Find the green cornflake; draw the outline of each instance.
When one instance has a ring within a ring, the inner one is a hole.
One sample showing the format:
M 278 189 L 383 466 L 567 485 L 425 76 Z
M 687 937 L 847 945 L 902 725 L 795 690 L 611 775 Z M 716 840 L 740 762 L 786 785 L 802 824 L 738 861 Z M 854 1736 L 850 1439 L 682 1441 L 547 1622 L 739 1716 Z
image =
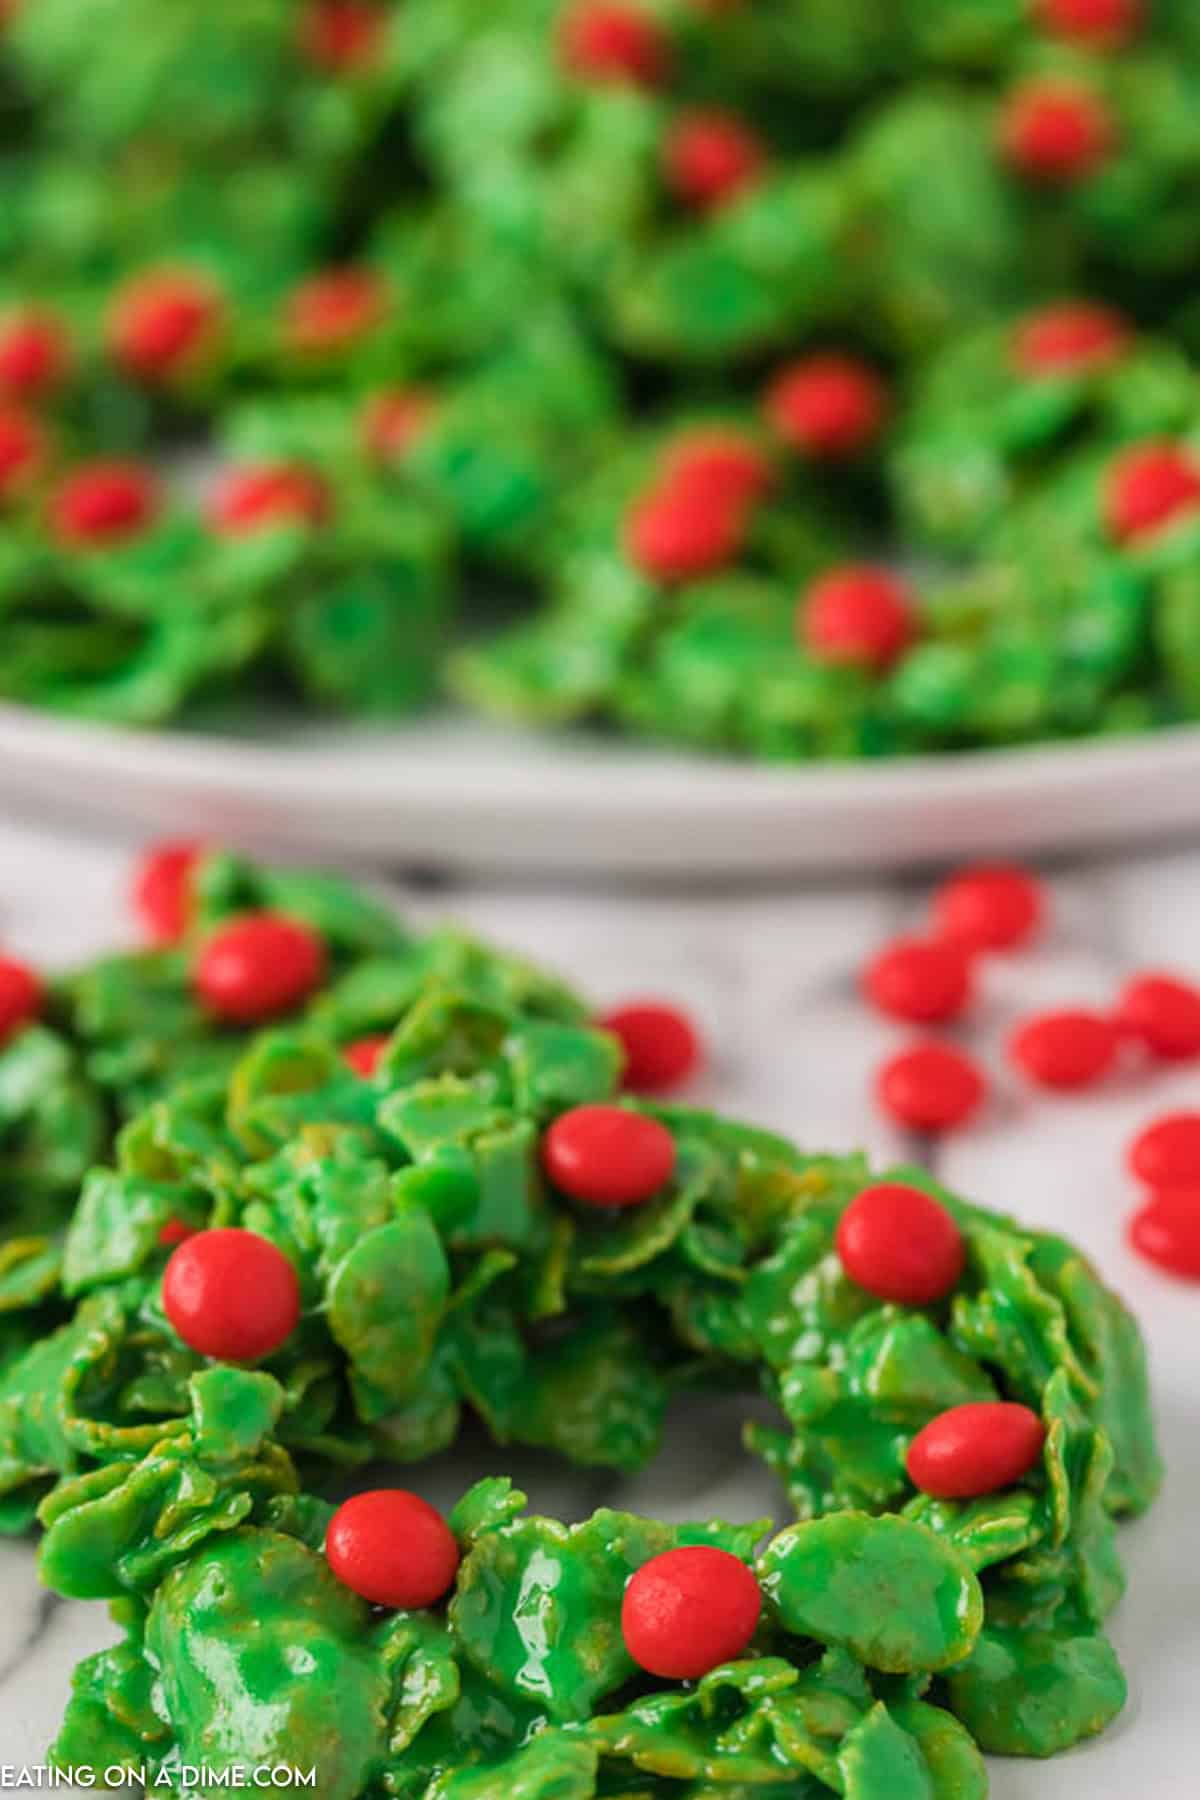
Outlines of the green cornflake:
M 760 1562 L 763 1587 L 783 1627 L 791 1633 L 845 1646 L 866 1666 L 890 1673 L 933 1672 L 958 1663 L 971 1650 L 983 1620 L 983 1596 L 974 1574 L 956 1553 L 919 1526 L 898 1517 L 875 1519 L 854 1512 L 791 1526 L 771 1543 Z

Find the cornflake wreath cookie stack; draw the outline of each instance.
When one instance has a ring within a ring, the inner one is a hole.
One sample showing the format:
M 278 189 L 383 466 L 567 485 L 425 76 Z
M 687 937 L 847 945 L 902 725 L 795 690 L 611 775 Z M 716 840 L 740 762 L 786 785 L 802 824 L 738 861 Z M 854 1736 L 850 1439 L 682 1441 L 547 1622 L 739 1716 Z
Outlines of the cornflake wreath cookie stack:
M 57 1593 L 110 1601 L 122 1641 L 81 1664 L 52 1759 L 74 1769 L 313 1767 L 322 1800 L 469 1800 L 508 1791 L 526 1800 L 728 1800 L 761 1788 L 807 1800 L 970 1800 L 987 1792 L 980 1750 L 1048 1756 L 1103 1728 L 1122 1707 L 1126 1684 L 1103 1626 L 1124 1585 L 1113 1525 L 1149 1504 L 1159 1477 L 1136 1325 L 1069 1244 L 963 1202 L 915 1168 L 874 1175 L 861 1158 L 811 1155 L 750 1126 L 621 1094 L 621 1045 L 560 982 L 450 932 L 418 937 L 338 882 L 173 851 L 142 871 L 140 906 L 167 946 L 111 960 L 51 990 L 42 1024 L 12 1015 L 6 1057 L 51 1039 L 117 1140 L 89 1172 L 64 1232 L 50 1235 L 0 1382 L 0 1471 L 11 1528 L 41 1520 L 40 1572 Z M 765 1395 L 779 1423 L 749 1428 L 746 1446 L 778 1472 L 794 1521 L 669 1525 L 605 1509 L 574 1525 L 532 1516 L 502 1474 L 480 1482 L 444 1519 L 404 1486 L 369 1488 L 335 1509 L 321 1494 L 368 1460 L 419 1466 L 475 1415 L 497 1445 L 534 1444 L 588 1467 L 636 1470 L 653 1458 L 673 1394 L 734 1388 Z M 28 1169 L 48 1166 L 37 1132 L 26 1143 Z

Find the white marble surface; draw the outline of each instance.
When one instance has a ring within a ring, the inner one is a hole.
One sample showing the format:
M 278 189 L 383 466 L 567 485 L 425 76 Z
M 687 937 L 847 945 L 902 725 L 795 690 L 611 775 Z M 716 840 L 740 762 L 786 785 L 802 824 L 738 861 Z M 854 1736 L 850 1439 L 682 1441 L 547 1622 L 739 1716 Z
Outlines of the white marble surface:
M 1122 1148 L 1138 1124 L 1171 1104 L 1200 1104 L 1200 1067 L 1119 1081 L 1097 1098 L 1031 1099 L 1005 1071 L 998 1051 L 1009 1023 L 1025 1008 L 1052 1002 L 1107 1000 L 1126 971 L 1152 963 L 1200 973 L 1200 849 L 1052 869 L 1055 929 L 1034 955 L 990 963 L 979 1008 L 963 1035 L 997 1070 L 997 1095 L 984 1118 L 937 1153 L 939 1173 L 969 1195 L 1075 1236 L 1139 1313 L 1150 1339 L 1158 1409 L 1170 1475 L 1152 1516 L 1122 1532 L 1131 1588 L 1112 1625 L 1131 1680 L 1131 1705 L 1104 1740 L 1050 1764 L 995 1763 L 993 1800 L 1120 1800 L 1129 1795 L 1181 1800 L 1200 1794 L 1200 1711 L 1193 1692 L 1200 1669 L 1200 1429 L 1200 1288 L 1177 1285 L 1142 1265 L 1122 1246 L 1122 1225 L 1135 1197 L 1122 1168 Z M 395 884 L 401 904 L 423 918 L 449 916 L 570 972 L 603 1002 L 647 991 L 678 997 L 695 1010 L 713 1045 L 712 1068 L 693 1096 L 818 1145 L 841 1148 L 865 1143 L 882 1159 L 915 1150 L 874 1114 L 868 1094 L 872 1067 L 903 1035 L 872 1019 L 855 1000 L 854 970 L 883 936 L 919 918 L 925 882 L 720 892 L 689 887 L 641 892 L 441 884 L 429 877 Z M 0 821 L 0 945 L 54 963 L 80 958 L 129 932 L 122 901 L 128 850 Z M 61 1711 L 71 1663 L 109 1635 L 103 1608 L 52 1603 L 35 1589 L 30 1548 L 0 1546 L 0 1764 L 36 1763 Z M 779 1504 L 767 1477 L 742 1463 L 731 1409 L 706 1410 L 680 1419 L 666 1456 L 650 1475 L 625 1483 L 573 1478 L 533 1464 L 527 1474 L 537 1504 L 580 1512 L 608 1496 L 683 1516 L 703 1507 L 754 1516 Z M 430 1471 L 426 1489 L 435 1500 L 487 1467 L 487 1452 Z

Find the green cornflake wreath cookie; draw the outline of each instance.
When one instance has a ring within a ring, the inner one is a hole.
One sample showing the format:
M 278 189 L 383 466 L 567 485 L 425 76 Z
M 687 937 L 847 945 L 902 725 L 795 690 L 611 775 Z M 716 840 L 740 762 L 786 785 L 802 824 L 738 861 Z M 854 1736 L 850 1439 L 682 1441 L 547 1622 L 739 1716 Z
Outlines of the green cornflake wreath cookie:
M 0 1381 L 0 1475 L 10 1529 L 41 1519 L 41 1576 L 59 1594 L 110 1601 L 123 1641 L 81 1663 L 53 1760 L 77 1769 L 313 1767 L 322 1799 L 492 1800 L 730 1800 L 762 1789 L 807 1800 L 973 1800 L 987 1791 L 979 1750 L 1047 1756 L 1104 1727 L 1122 1707 L 1126 1684 L 1103 1626 L 1124 1585 L 1113 1522 L 1148 1505 L 1159 1481 L 1140 1338 L 1129 1315 L 1070 1244 L 962 1202 L 915 1168 L 875 1178 L 862 1158 L 806 1154 L 775 1135 L 705 1113 L 619 1097 L 621 1048 L 561 983 L 453 933 L 416 936 L 339 881 L 179 853 L 140 897 L 163 937 L 187 926 L 179 946 L 115 957 L 55 987 L 44 1016 L 6 1046 L 0 1094 L 50 1066 L 88 1122 L 65 1158 L 32 1113 L 13 1140 L 59 1205 L 82 1164 L 95 1159 L 65 1230 L 19 1252 L 43 1277 L 28 1289 Z M 795 1522 L 669 1525 L 605 1509 L 574 1526 L 532 1516 L 504 1477 L 481 1481 L 443 1522 L 412 1495 L 376 1489 L 335 1511 L 320 1493 L 370 1459 L 414 1464 L 452 1443 L 468 1411 L 497 1443 L 548 1448 L 583 1466 L 635 1470 L 653 1458 L 674 1393 L 757 1390 L 779 1413 L 746 1439 L 780 1476 Z M 661 1630 L 662 1583 L 683 1624 Z M 7 1189 L 29 1191 L 14 1154 Z
M 1075 459 L 1194 430 L 1196 311 L 1191 279 L 1200 240 L 1200 35 L 1187 0 L 813 0 L 244 0 L 216 22 L 204 0 L 39 0 L 0 20 L 0 696 L 125 725 L 227 719 L 267 692 L 287 705 L 391 719 L 447 697 L 508 723 L 590 727 L 777 762 L 903 755 L 1142 729 L 1197 717 L 1200 658 L 1185 610 L 1113 601 L 1140 577 L 1126 543 L 1107 544 L 1100 575 L 1062 602 L 1062 571 L 1031 550 L 996 554 L 994 538 Z M 168 521 L 144 501 L 151 469 L 199 453 L 243 485 L 225 512 L 182 499 Z M 928 550 L 956 560 L 887 597 L 812 585 L 882 561 L 909 572 Z M 694 455 L 686 476 L 670 446 L 732 431 L 744 437 L 763 474 L 748 488 L 744 457 Z M 1111 331 L 1071 356 L 1046 331 L 1089 312 Z

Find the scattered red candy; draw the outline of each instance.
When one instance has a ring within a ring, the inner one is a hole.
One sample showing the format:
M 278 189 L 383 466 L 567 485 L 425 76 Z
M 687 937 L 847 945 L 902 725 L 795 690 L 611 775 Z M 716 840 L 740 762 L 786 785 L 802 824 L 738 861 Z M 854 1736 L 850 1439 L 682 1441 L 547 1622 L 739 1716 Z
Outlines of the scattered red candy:
M 699 427 L 676 440 L 667 450 L 660 465 L 664 489 L 714 506 L 747 507 L 764 498 L 774 484 L 775 472 L 768 454 L 758 442 L 732 427 Z
M 386 18 L 380 6 L 359 0 L 314 0 L 301 11 L 298 24 L 301 53 L 316 67 L 332 75 L 353 74 L 371 66 L 376 60 L 385 30 Z
M 629 84 L 650 89 L 663 85 L 671 64 L 670 43 L 656 19 L 633 4 L 610 3 L 606 0 L 578 0 L 564 13 L 559 30 L 559 54 L 568 74 L 590 82 Z
M 315 525 L 325 522 L 330 512 L 330 494 L 321 476 L 300 464 L 281 464 L 254 467 L 231 472 L 220 487 L 207 515 L 211 528 L 222 536 L 236 536 L 262 528 L 288 523 Z
M 1117 1005 L 1117 1023 L 1122 1032 L 1140 1042 L 1152 1055 L 1165 1061 L 1184 1061 L 1200 1056 L 1200 987 L 1167 974 L 1147 973 L 1133 978 L 1124 989 Z
M 1200 1113 L 1180 1112 L 1163 1116 L 1135 1136 L 1128 1152 L 1128 1163 L 1135 1177 L 1148 1187 L 1156 1189 L 1177 1189 L 1200 1185 Z
M 1013 355 L 1018 369 L 1029 375 L 1077 373 L 1111 365 L 1125 353 L 1131 342 L 1130 330 L 1123 317 L 1109 307 L 1089 302 L 1069 302 L 1049 307 L 1023 320 L 1013 336 Z
M 162 1294 L 164 1311 L 175 1332 L 188 1346 L 202 1355 L 227 1361 L 250 1362 L 269 1356 L 283 1345 L 299 1323 L 301 1307 L 299 1283 L 293 1264 L 271 1241 L 254 1232 L 238 1228 L 220 1228 L 192 1233 L 172 1252 L 163 1275 Z
M 1136 1211 L 1129 1223 L 1128 1238 L 1131 1245 L 1139 1254 L 1171 1274 L 1192 1280 L 1200 1280 L 1200 1188 L 1168 1189 L 1156 1193 Z
M 733 114 L 715 110 L 690 112 L 676 121 L 666 139 L 663 155 L 665 176 L 668 186 L 683 202 L 702 211 L 713 210 L 733 201 L 758 181 L 767 162 L 761 140 L 746 123 Z
M 158 1244 L 165 1248 L 173 1248 L 186 1241 L 196 1234 L 196 1228 L 190 1226 L 175 1217 L 166 1221 L 158 1232 Z
M 668 1004 L 651 1001 L 630 1003 L 612 1010 L 599 1019 L 600 1025 L 620 1039 L 625 1054 L 624 1085 L 635 1092 L 664 1092 L 680 1086 L 692 1076 L 703 1059 L 703 1046 L 695 1027 L 684 1012 Z
M 187 931 L 191 909 L 191 882 L 195 868 L 203 853 L 202 846 L 192 841 L 173 841 L 154 845 L 144 853 L 135 866 L 131 891 L 132 906 L 148 941 L 158 946 L 177 943 Z
M 379 277 L 366 268 L 347 267 L 320 272 L 300 284 L 292 293 L 285 306 L 284 329 L 290 347 L 305 353 L 323 354 L 348 350 L 361 341 L 380 321 L 387 309 L 386 291 Z
M 195 364 L 211 349 L 224 319 L 224 301 L 213 283 L 207 277 L 184 269 L 149 272 L 136 278 L 117 295 L 107 323 L 107 341 L 114 359 L 131 377 L 148 382 L 166 379 Z
M 385 390 L 370 397 L 363 411 L 361 422 L 362 442 L 368 454 L 381 462 L 397 462 L 405 457 L 431 422 L 437 409 L 437 396 L 428 389 L 409 387 Z
M 570 1197 L 595 1206 L 616 1208 L 639 1204 L 653 1197 L 668 1183 L 674 1170 L 676 1154 L 674 1139 L 666 1127 L 654 1119 L 610 1105 L 582 1105 L 560 1116 L 547 1130 L 542 1141 L 542 1164 L 552 1184 Z
M 696 1680 L 721 1664 L 740 1657 L 752 1639 L 761 1614 L 762 1594 L 753 1572 L 735 1556 L 715 1546 L 681 1547 L 658 1555 L 637 1570 L 626 1587 L 622 1603 L 621 1626 L 626 1650 L 638 1666 L 661 1679 Z
M 922 1025 L 943 1022 L 961 1014 L 971 998 L 972 986 L 970 959 L 962 947 L 945 941 L 902 937 L 885 946 L 868 964 L 862 979 L 865 996 L 880 1011 L 894 1018 Z
M 8 502 L 25 492 L 44 467 L 48 452 L 47 434 L 40 422 L 31 415 L 14 407 L 0 405 L 0 501 Z
M 1120 1040 L 1114 1020 L 1088 1009 L 1066 1009 L 1035 1015 L 1019 1026 L 1009 1041 L 1010 1058 L 1026 1077 L 1040 1086 L 1063 1091 L 1083 1089 L 1096 1083 L 1109 1073 L 1117 1058 Z
M 668 486 L 653 491 L 634 504 L 625 523 L 625 546 L 632 563 L 650 579 L 665 583 L 685 582 L 722 570 L 737 556 L 744 534 L 744 509 L 732 503 L 714 504 L 708 496 Z
M 804 647 L 815 660 L 823 663 L 856 665 L 882 673 L 904 652 L 915 633 L 915 609 L 910 591 L 900 579 L 886 571 L 866 565 L 849 565 L 833 570 L 813 582 L 802 601 L 798 614 L 798 632 Z
M 900 1124 L 917 1131 L 934 1132 L 950 1130 L 964 1123 L 980 1106 L 986 1091 L 986 1081 L 971 1057 L 949 1045 L 927 1043 L 902 1051 L 884 1064 L 877 1077 L 876 1090 L 881 1108 Z
M 1041 1457 L 1045 1441 L 1045 1428 L 1039 1416 L 1027 1406 L 1010 1402 L 976 1402 L 953 1407 L 932 1420 L 913 1438 L 905 1462 L 911 1482 L 920 1490 L 941 1499 L 966 1499 L 984 1495 L 1014 1485 L 1035 1467 Z
M 969 867 L 954 874 L 938 888 L 933 901 L 933 921 L 936 934 L 974 951 L 1010 950 L 1027 944 L 1040 929 L 1046 908 L 1045 891 L 1036 876 L 1015 865 L 997 864 Z
M 35 400 L 61 384 L 71 364 L 71 345 L 66 329 L 54 314 L 35 308 L 23 308 L 5 316 L 0 322 L 0 391 L 11 397 L 28 401 Z
M 1104 163 L 1116 143 L 1116 125 L 1101 98 L 1081 87 L 1052 80 L 1034 80 L 1019 86 L 1008 99 L 1000 119 L 1000 143 L 1003 154 L 1014 169 L 1031 180 L 1051 185 L 1068 184 L 1084 179 Z
M 1109 468 L 1104 495 L 1104 514 L 1109 531 L 1118 542 L 1129 542 L 1147 536 L 1200 509 L 1200 463 L 1188 449 L 1165 441 L 1138 446 L 1119 455 Z
M 195 964 L 193 982 L 199 999 L 216 1015 L 232 1022 L 247 1023 L 269 1018 L 294 1008 L 320 985 L 325 969 L 325 949 L 319 936 L 307 926 L 284 915 L 262 912 L 238 918 L 214 931 L 202 948 Z
M 959 1282 L 965 1263 L 965 1250 L 960 1230 L 946 1208 L 917 1187 L 883 1182 L 864 1189 L 847 1207 L 837 1227 L 835 1246 L 844 1271 L 851 1281 L 879 1299 L 914 1306 L 929 1305 L 945 1297 Z
M 774 378 L 767 391 L 765 406 L 768 421 L 783 443 L 814 460 L 842 461 L 854 458 L 872 446 L 881 433 L 888 408 L 887 388 L 871 366 L 850 356 L 818 354 L 796 361 L 782 369 Z
M 160 508 L 159 490 L 151 474 L 138 464 L 116 461 L 97 461 L 79 467 L 63 481 L 50 499 L 49 522 L 53 534 L 63 543 L 78 546 L 108 546 L 138 535 L 153 522 Z
M 44 1001 L 44 987 L 38 975 L 25 964 L 9 958 L 0 958 L 0 1045 L 7 1043 L 15 1034 L 39 1015 Z
M 1144 0 L 1036 0 L 1037 21 L 1047 33 L 1102 51 L 1121 47 L 1137 33 L 1144 21 Z
M 449 1526 L 441 1514 L 415 1493 L 400 1489 L 380 1489 L 357 1494 L 338 1507 L 327 1528 L 325 1551 L 329 1567 L 343 1585 L 373 1604 L 399 1610 L 428 1608 L 442 1598 L 454 1583 L 460 1559 L 459 1547 Z
M 391 1039 L 385 1034 L 366 1036 L 347 1045 L 342 1050 L 343 1059 L 355 1073 L 364 1079 L 371 1079 L 376 1072 L 383 1054 Z

